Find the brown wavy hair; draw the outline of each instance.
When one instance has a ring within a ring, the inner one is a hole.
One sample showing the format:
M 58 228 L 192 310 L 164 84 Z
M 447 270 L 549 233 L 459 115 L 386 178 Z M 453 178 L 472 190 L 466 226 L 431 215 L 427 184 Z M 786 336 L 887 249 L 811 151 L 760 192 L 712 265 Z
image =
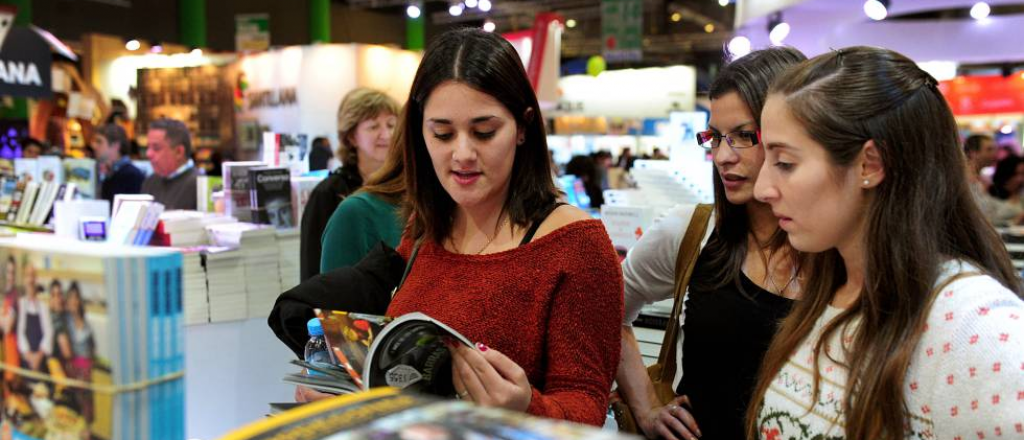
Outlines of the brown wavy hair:
M 826 148 L 832 167 L 839 171 L 851 165 L 870 139 L 878 148 L 886 175 L 875 189 L 866 211 L 864 285 L 857 301 L 828 324 L 814 347 L 814 401 L 820 394 L 818 366 L 825 342 L 855 320 L 859 320 L 841 363 L 827 352 L 823 354 L 848 369 L 847 393 L 842 409 L 846 419 L 845 438 L 852 440 L 903 439 L 907 433 L 907 411 L 904 381 L 909 365 L 922 334 L 942 265 L 948 258 L 968 261 L 1020 296 L 1021 286 L 1003 243 L 974 201 L 964 171 L 965 165 L 954 118 L 933 77 L 903 55 L 881 48 L 853 47 L 820 55 L 793 68 L 773 84 L 768 97 L 784 99 L 792 114 L 814 141 Z M 813 256 L 804 294 L 780 328 L 766 354 L 747 414 L 747 436 L 756 439 L 759 413 L 771 382 L 808 336 L 846 278 L 842 256 L 834 249 Z
M 382 114 L 389 114 L 398 115 L 399 107 L 396 101 L 381 91 L 367 88 L 358 88 L 349 92 L 343 99 L 338 111 L 337 119 L 338 123 L 338 134 L 340 146 L 338 150 L 338 157 L 346 167 L 355 167 L 358 163 L 358 147 L 351 142 L 350 138 L 354 133 L 358 124 L 365 120 L 374 118 Z

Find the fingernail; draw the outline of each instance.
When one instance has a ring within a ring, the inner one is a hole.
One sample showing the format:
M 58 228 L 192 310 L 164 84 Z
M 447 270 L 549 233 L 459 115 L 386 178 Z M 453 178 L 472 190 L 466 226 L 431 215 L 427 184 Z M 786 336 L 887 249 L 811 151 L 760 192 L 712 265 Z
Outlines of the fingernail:
M 486 352 L 489 348 L 484 344 L 480 342 L 476 343 L 476 346 L 480 352 Z

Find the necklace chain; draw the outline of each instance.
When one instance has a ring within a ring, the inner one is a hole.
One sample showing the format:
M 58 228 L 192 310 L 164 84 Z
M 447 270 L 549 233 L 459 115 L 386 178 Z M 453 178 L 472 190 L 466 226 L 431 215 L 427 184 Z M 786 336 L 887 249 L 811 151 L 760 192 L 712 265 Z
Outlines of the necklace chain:
M 769 246 L 765 245 L 762 245 L 754 235 L 753 240 L 757 246 L 759 255 L 764 265 L 767 281 L 770 287 L 775 289 L 775 293 L 783 297 L 786 289 L 793 283 L 796 278 L 796 274 L 795 272 L 780 289 L 774 278 L 773 270 L 770 267 L 771 254 L 766 254 L 765 249 Z
M 490 246 L 493 242 L 500 234 L 509 219 L 506 215 L 499 225 L 495 234 L 491 237 L 487 241 L 482 248 L 481 248 L 476 252 L 472 254 L 479 255 Z M 449 241 L 451 242 L 453 248 L 457 249 L 454 242 L 452 237 L 449 237 Z M 465 254 L 467 253 L 461 252 L 459 252 Z

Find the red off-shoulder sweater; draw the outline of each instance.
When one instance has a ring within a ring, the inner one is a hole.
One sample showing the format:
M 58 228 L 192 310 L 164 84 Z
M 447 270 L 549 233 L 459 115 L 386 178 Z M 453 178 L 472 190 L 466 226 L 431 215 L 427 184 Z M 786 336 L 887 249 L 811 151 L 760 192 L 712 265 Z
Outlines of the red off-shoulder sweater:
M 520 247 L 495 254 L 477 255 L 453 254 L 430 240 L 423 243 L 404 285 L 391 302 L 387 315 L 395 316 L 418 311 L 445 322 L 471 340 L 483 343 L 507 355 L 525 370 L 534 391 L 527 413 L 601 426 L 605 420 L 609 396 L 620 355 L 620 327 L 623 314 L 623 283 L 618 259 L 603 225 L 598 220 L 584 220 L 567 225 Z M 399 246 L 398 252 L 408 259 L 413 242 L 406 237 Z

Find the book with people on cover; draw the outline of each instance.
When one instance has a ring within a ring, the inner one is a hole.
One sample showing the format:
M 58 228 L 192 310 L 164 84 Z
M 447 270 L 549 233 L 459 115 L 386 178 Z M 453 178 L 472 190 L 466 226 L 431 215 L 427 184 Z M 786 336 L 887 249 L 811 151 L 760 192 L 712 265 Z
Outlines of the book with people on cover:
M 443 323 L 422 313 L 412 313 L 396 318 L 336 311 L 318 311 L 331 357 L 332 365 L 310 364 L 298 360 L 296 364 L 306 367 L 307 371 L 287 376 L 285 382 L 305 386 L 325 393 L 344 394 L 385 386 L 445 397 L 455 397 L 457 393 L 452 380 L 452 360 L 447 344 L 451 341 L 474 347 L 468 339 Z
M 497 408 L 482 407 L 466 401 L 444 400 L 400 391 L 394 388 L 379 388 L 374 390 L 318 401 L 289 410 L 239 429 L 225 436 L 220 440 L 257 440 L 286 439 L 297 440 L 379 440 L 391 439 L 500 440 L 546 440 L 550 439 L 579 440 L 597 440 L 631 438 L 614 431 L 603 431 L 593 427 L 557 420 L 537 417 Z
M 166 249 L 130 247 L 70 240 L 52 235 L 26 234 L 0 240 L 0 284 L 0 343 L 3 349 L 2 372 L 3 417 L 0 438 L 31 440 L 84 439 L 92 440 L 185 439 L 184 386 L 180 376 L 184 369 L 184 338 L 181 303 L 181 255 Z

